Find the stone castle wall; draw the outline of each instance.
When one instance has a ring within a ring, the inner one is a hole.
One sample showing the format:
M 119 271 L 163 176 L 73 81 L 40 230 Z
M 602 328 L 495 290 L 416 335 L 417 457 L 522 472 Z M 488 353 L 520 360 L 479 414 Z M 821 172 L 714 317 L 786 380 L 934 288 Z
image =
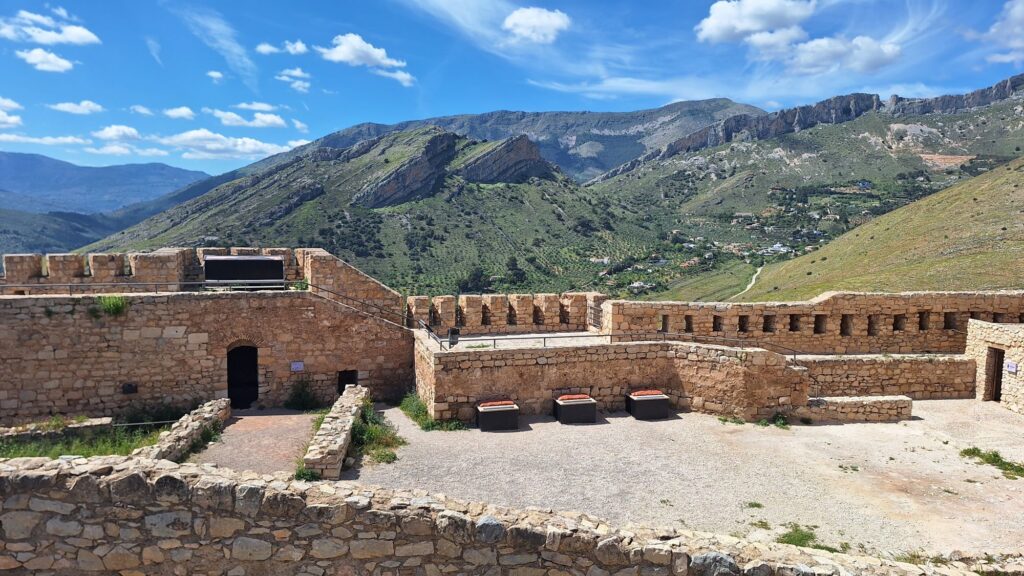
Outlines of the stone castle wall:
M 912 419 L 912 399 L 902 395 L 885 395 L 883 396 L 855 396 L 811 398 L 806 406 L 798 408 L 794 413 L 796 417 L 807 420 L 812 424 L 824 424 L 897 422 Z
M 941 399 L 962 399 L 975 397 L 975 360 L 959 355 L 852 355 L 840 356 L 828 355 L 824 356 L 798 356 L 796 364 L 805 367 L 811 380 L 809 395 L 813 397 L 864 396 L 906 396 L 914 400 Z
M 969 327 L 966 355 L 974 360 L 976 365 L 976 397 L 980 400 L 994 400 L 994 392 L 991 385 L 991 372 L 996 371 L 1001 372 L 1001 395 L 1000 402 L 1006 407 L 1024 415 L 1024 325 L 1003 325 L 987 322 L 972 320 Z M 994 356 L 990 356 L 991 349 L 1002 350 L 1004 357 L 1002 365 L 996 364 Z
M 109 415 L 142 405 L 163 403 L 187 405 L 227 396 L 227 351 L 237 345 L 257 346 L 260 381 L 259 402 L 277 406 L 286 398 L 294 382 L 307 378 L 322 401 L 332 401 L 337 395 L 339 371 L 358 371 L 358 383 L 367 386 L 377 398 L 400 396 L 413 382 L 412 336 L 406 329 L 328 299 L 304 291 L 135 294 L 124 295 L 128 308 L 118 317 L 103 313 L 95 296 L 0 297 L 0 408 L 0 423 L 38 419 L 54 413 L 97 415 Z M 135 385 L 137 392 L 125 393 L 125 384 Z M 292 362 L 302 362 L 301 371 L 292 371 Z
M 797 352 L 806 354 L 925 353 L 963 353 L 965 345 L 968 320 L 973 318 L 1003 323 L 1024 322 L 1024 290 L 1007 292 L 874 294 L 870 293 L 828 293 L 808 302 L 764 303 L 711 303 L 608 301 L 603 304 L 602 332 L 626 341 L 638 334 L 642 339 L 667 327 L 667 332 L 709 341 L 724 339 L 723 343 L 732 346 L 761 346 L 784 353 Z
M 720 346 L 666 342 L 642 342 L 547 348 L 441 351 L 420 332 L 417 336 L 417 389 L 436 419 L 473 420 L 475 403 L 500 398 L 515 399 L 523 414 L 551 414 L 553 400 L 564 393 L 586 393 L 597 399 L 599 409 L 624 410 L 625 395 L 632 389 L 657 388 L 667 393 L 675 407 L 753 419 L 765 418 L 806 403 L 808 382 L 803 371 L 790 368 L 783 356 L 764 350 L 742 350 Z
M 891 560 L 842 554 L 772 543 L 753 543 L 735 538 L 667 528 L 656 530 L 632 525 L 625 531 L 598 519 L 575 513 L 512 509 L 455 500 L 418 491 L 391 491 L 345 482 L 289 482 L 245 475 L 220 468 L 114 456 L 52 460 L 29 458 L 0 461 L 0 571 L 15 576 L 43 573 L 66 576 L 94 573 L 132 575 L 230 574 L 236 576 L 395 574 L 512 574 L 517 576 L 700 575 L 738 574 L 777 576 L 800 574 L 850 574 L 902 576 L 939 573 L 949 576 L 971 575 L 965 562 L 941 567 L 941 572 Z M 1015 557 L 992 557 L 985 568 L 1011 574 Z
M 186 251 L 178 249 L 164 249 L 149 253 L 113 254 L 8 254 L 3 257 L 4 275 L 0 277 L 0 295 L 71 294 L 113 292 L 134 292 L 177 291 L 183 288 L 181 283 L 186 281 Z
M 408 327 L 420 327 L 420 320 L 441 335 L 446 334 L 449 328 L 458 328 L 462 335 L 504 334 L 588 331 L 591 308 L 598 302 L 603 301 L 603 296 L 596 293 L 565 293 L 561 294 L 494 294 L 426 297 L 421 295 L 407 298 Z

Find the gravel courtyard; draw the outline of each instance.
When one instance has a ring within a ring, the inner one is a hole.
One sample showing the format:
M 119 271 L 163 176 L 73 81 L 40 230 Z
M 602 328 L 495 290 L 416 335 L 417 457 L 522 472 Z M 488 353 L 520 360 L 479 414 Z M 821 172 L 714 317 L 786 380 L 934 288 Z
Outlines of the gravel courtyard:
M 794 426 L 789 429 L 723 423 L 713 416 L 690 413 L 660 422 L 638 422 L 624 413 L 608 414 L 593 425 L 564 426 L 549 418 L 523 418 L 520 432 L 422 432 L 396 407 L 384 411 L 409 443 L 398 450 L 398 462 L 387 465 L 366 465 L 348 472 L 348 478 L 372 485 L 424 489 L 457 498 L 514 506 L 536 506 L 581 511 L 622 524 L 630 522 L 681 527 L 772 541 L 792 523 L 813 527 L 821 544 L 880 552 L 1010 551 L 1019 548 L 1024 532 L 1024 481 L 1004 478 L 998 469 L 961 458 L 959 451 L 970 446 L 999 451 L 1009 460 L 1024 462 L 1024 418 L 989 402 L 959 401 L 914 401 L 915 420 L 898 424 L 853 424 L 838 426 Z

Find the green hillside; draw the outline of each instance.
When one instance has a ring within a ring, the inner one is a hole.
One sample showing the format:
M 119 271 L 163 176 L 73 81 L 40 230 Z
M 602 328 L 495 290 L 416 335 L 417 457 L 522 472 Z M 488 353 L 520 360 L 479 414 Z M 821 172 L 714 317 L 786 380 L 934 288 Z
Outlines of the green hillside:
M 1024 160 L 1018 159 L 984 174 L 878 218 L 844 235 L 817 251 L 792 260 L 768 266 L 751 289 L 740 298 L 749 301 L 804 299 L 832 290 L 874 291 L 1020 289 L 1024 284 L 1021 263 L 1024 259 Z

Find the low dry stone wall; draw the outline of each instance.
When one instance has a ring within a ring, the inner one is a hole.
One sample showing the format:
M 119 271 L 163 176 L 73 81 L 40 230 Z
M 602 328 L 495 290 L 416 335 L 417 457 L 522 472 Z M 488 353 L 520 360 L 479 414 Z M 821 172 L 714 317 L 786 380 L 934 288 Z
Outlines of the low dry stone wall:
M 220 430 L 231 414 L 230 401 L 226 399 L 218 399 L 204 404 L 184 416 L 174 423 L 170 429 L 161 433 L 157 444 L 136 449 L 132 456 L 152 459 L 177 461 L 189 452 L 193 446 L 200 442 L 203 434 L 209 430 Z
M 0 441 L 21 442 L 40 440 L 52 440 L 66 437 L 87 436 L 100 431 L 109 431 L 112 427 L 113 418 L 108 417 L 92 418 L 81 421 L 73 421 L 65 422 L 55 425 L 48 422 L 31 423 L 14 427 L 0 428 Z
M 806 418 L 815 424 L 881 422 L 896 422 L 912 419 L 912 399 L 906 396 L 875 396 L 820 398 L 810 398 L 806 406 L 797 409 L 795 415 L 800 418 Z
M 977 400 L 995 400 L 994 384 L 997 374 L 1001 383 L 999 401 L 1008 409 L 1024 414 L 1024 324 L 998 324 L 980 321 L 970 321 L 968 332 L 966 355 L 976 362 Z M 1002 359 L 1001 364 L 996 351 L 1001 351 Z
M 963 399 L 975 397 L 975 361 L 967 357 L 956 355 L 845 355 L 841 356 L 799 356 L 796 363 L 806 368 L 811 381 L 809 396 L 816 397 L 856 396 L 886 396 L 901 395 L 916 400 L 939 399 Z
M 317 473 L 322 479 L 336 479 L 340 477 L 351 442 L 353 423 L 359 416 L 360 407 L 369 396 L 369 390 L 360 386 L 348 386 L 326 415 L 321 426 L 313 436 L 303 460 L 306 469 Z
M 103 457 L 71 460 L 21 459 L 0 461 L 0 570 L 18 576 L 43 572 L 63 576 L 87 573 L 133 575 L 227 574 L 237 576 L 396 574 L 508 574 L 518 576 L 615 575 L 771 576 L 859 574 L 901 576 L 939 574 L 953 576 L 970 574 L 968 565 L 956 561 L 937 569 L 876 558 L 832 553 L 780 544 L 752 543 L 730 537 L 671 529 L 617 528 L 597 519 L 576 513 L 553 513 L 536 509 L 518 510 L 453 500 L 419 491 L 403 492 L 371 488 L 347 482 L 283 482 L 212 467 L 124 457 Z M 1015 560 L 993 557 L 987 566 L 1010 574 Z
M 744 350 L 720 346 L 672 342 L 639 342 L 544 348 L 440 351 L 422 331 L 417 331 L 417 390 L 435 418 L 471 421 L 475 404 L 482 401 L 504 398 L 515 400 L 524 414 L 551 414 L 554 399 L 564 393 L 586 393 L 596 399 L 601 410 L 624 410 L 626 393 L 641 388 L 659 388 L 667 394 L 675 407 L 751 419 L 769 418 L 778 412 L 787 413 L 806 402 L 808 382 L 804 371 L 791 368 L 783 356 L 764 350 Z

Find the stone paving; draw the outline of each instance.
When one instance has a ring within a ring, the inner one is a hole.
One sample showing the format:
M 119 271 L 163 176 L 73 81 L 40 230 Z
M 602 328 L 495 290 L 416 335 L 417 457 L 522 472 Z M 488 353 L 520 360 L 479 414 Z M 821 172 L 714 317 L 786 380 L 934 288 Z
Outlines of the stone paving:
M 233 411 L 219 440 L 208 445 L 206 449 L 190 458 L 188 462 L 216 464 L 240 471 L 252 471 L 265 474 L 284 471 L 294 472 L 298 459 L 303 456 L 307 445 L 312 436 L 312 425 L 315 415 L 286 409 L 270 409 L 262 410 L 250 409 Z
M 962 458 L 959 450 L 972 446 L 1000 450 L 1006 458 L 1024 462 L 1024 417 L 995 404 L 964 399 L 914 402 L 914 419 L 903 423 L 793 426 L 789 429 L 723 422 L 714 416 L 688 412 L 657 423 L 636 421 L 624 413 L 604 414 L 595 425 L 562 426 L 549 417 L 522 417 L 520 432 L 422 432 L 396 407 L 384 411 L 409 443 L 397 450 L 398 462 L 388 465 L 365 465 L 342 476 L 385 487 L 415 487 L 455 497 L 513 506 L 581 510 L 620 524 L 632 522 L 730 534 L 760 541 L 773 541 L 793 523 L 814 527 L 822 544 L 892 552 L 965 550 L 973 553 L 1017 549 L 1024 520 L 1024 482 L 1004 478 L 997 469 Z

